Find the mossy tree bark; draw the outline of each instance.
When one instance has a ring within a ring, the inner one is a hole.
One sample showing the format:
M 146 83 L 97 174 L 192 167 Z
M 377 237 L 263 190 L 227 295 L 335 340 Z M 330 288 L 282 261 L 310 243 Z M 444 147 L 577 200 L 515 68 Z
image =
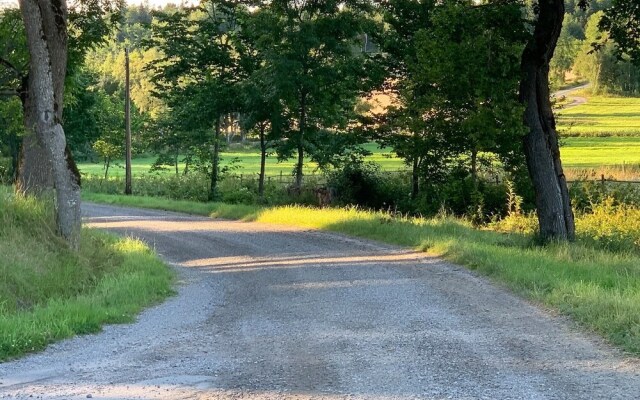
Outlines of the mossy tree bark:
M 80 205 L 80 182 L 77 169 L 67 148 L 65 134 L 61 124 L 67 60 L 67 25 L 68 13 L 65 0 L 20 0 L 19 4 L 26 30 L 30 62 L 27 90 L 27 100 L 25 104 L 25 126 L 28 133 L 32 133 L 45 151 L 44 158 L 37 160 L 23 159 L 26 164 L 46 162 L 50 163 L 55 196 L 56 221 L 59 234 L 65 239 L 71 248 L 78 249 L 81 226 Z
M 565 175 L 562 166 L 555 120 L 550 100 L 549 79 L 549 63 L 553 56 L 562 27 L 565 9 L 563 0 L 539 0 L 539 10 L 534 32 L 523 53 L 521 65 L 522 77 L 520 92 L 520 98 L 525 108 L 524 121 L 529 130 L 528 134 L 524 137 L 524 149 L 528 168 L 536 194 L 536 203 L 541 239 L 546 240 L 573 240 L 575 236 L 575 223 Z

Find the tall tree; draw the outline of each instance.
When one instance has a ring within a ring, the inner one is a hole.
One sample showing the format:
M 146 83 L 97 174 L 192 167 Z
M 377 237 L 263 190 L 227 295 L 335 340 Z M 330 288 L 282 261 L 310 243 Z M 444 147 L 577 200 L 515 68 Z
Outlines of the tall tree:
M 270 71 L 268 84 L 282 103 L 285 117 L 289 120 L 288 140 L 281 142 L 282 146 L 278 149 L 280 158 L 296 157 L 294 172 L 296 190 L 302 187 L 305 156 L 309 155 L 313 160 L 322 164 L 332 161 L 327 155 L 344 153 L 349 141 L 344 134 L 355 117 L 355 107 L 360 95 L 369 89 L 374 68 L 367 54 L 362 51 L 362 34 L 373 29 L 365 1 L 300 1 L 276 0 L 262 2 L 261 8 L 255 12 L 259 14 L 258 43 L 263 52 L 266 64 Z
M 604 31 L 609 31 L 612 39 L 616 42 L 619 53 L 628 55 L 637 65 L 640 65 L 640 0 L 612 0 L 612 6 L 606 10 L 604 16 L 600 22 L 600 28 Z
M 476 187 L 481 154 L 487 152 L 497 153 L 506 164 L 511 165 L 523 157 L 513 157 L 521 152 L 517 145 L 522 133 L 522 109 L 518 102 L 517 90 L 520 75 L 518 63 L 527 34 L 522 23 L 521 6 L 519 0 L 479 3 L 466 0 L 450 0 L 441 2 L 396 0 L 381 3 L 387 28 L 380 36 L 381 49 L 390 56 L 383 58 L 390 77 L 384 85 L 384 90 L 393 94 L 394 100 L 381 120 L 379 141 L 390 146 L 413 167 L 412 197 L 416 197 L 422 183 L 435 183 L 444 176 L 453 160 L 470 160 L 466 165 Z
M 585 39 L 582 44 L 579 55 L 576 60 L 574 69 L 578 75 L 587 78 L 591 85 L 591 89 L 593 93 L 605 92 L 629 95 L 637 94 L 640 90 L 640 69 L 629 61 L 629 56 L 621 52 L 607 31 L 601 31 L 599 24 L 603 17 L 604 13 L 600 11 L 593 14 L 588 18 L 585 28 Z
M 435 8 L 432 17 L 432 28 L 418 32 L 416 36 L 417 63 L 409 68 L 415 69 L 416 83 L 422 98 L 426 98 L 428 107 L 442 115 L 443 128 L 448 132 L 447 143 L 451 148 L 469 156 L 469 166 L 472 179 L 477 182 L 479 159 L 481 152 L 497 153 L 508 166 L 517 161 L 518 157 L 512 157 L 518 152 L 515 146 L 522 134 L 521 115 L 522 110 L 518 102 L 517 92 L 519 77 L 518 61 L 528 35 L 523 25 L 519 0 L 488 1 L 483 5 L 470 4 L 468 0 L 451 0 Z
M 521 72 L 520 99 L 525 107 L 524 120 L 529 132 L 524 136 L 524 150 L 529 171 L 536 195 L 536 207 L 540 230 L 540 235 L 543 240 L 573 240 L 575 236 L 575 222 L 566 179 L 561 162 L 558 136 L 555 119 L 550 101 L 549 78 L 550 63 L 555 51 L 562 27 L 565 10 L 564 0 L 541 0 L 537 2 L 533 33 L 524 50 L 521 61 Z
M 205 143 L 211 147 L 210 155 L 211 160 L 209 200 L 217 199 L 217 187 L 220 173 L 219 160 L 222 124 L 224 117 L 238 108 L 235 93 L 236 85 L 242 75 L 238 67 L 238 52 L 234 51 L 234 37 L 237 31 L 239 15 L 247 10 L 240 1 L 209 0 L 202 2 L 200 7 L 157 13 L 158 23 L 153 25 L 153 35 L 146 45 L 158 47 L 165 56 L 152 63 L 153 80 L 157 87 L 156 94 L 166 101 L 169 113 L 173 114 L 174 126 L 182 133 L 191 133 L 214 132 Z
M 115 25 L 119 19 L 118 10 L 124 5 L 124 0 L 105 1 L 101 0 L 77 0 L 70 11 L 66 11 L 67 39 L 69 43 L 67 47 L 68 63 L 65 59 L 65 72 L 72 75 L 82 62 L 87 51 L 103 41 L 106 35 Z M 29 56 L 26 45 L 20 46 L 25 41 L 24 26 L 15 24 L 12 20 L 20 20 L 17 14 L 9 10 L 4 12 L 0 29 L 11 28 L 9 34 L 0 36 L 8 38 L 13 46 L 0 46 L 0 76 L 8 70 L 15 78 L 7 82 L 0 79 L 0 85 L 10 90 L 0 90 L 4 92 L 15 93 L 20 97 L 26 115 L 29 87 Z M 28 193 L 37 194 L 41 192 L 50 190 L 54 184 L 52 174 L 53 169 L 49 162 L 46 150 L 35 136 L 27 132 L 22 142 L 16 186 L 17 190 Z M 64 92 L 64 76 L 61 81 L 56 83 L 56 93 Z M 47 6 L 59 8 L 57 0 Z M 67 149 L 67 159 L 72 160 L 69 149 Z
M 383 146 L 389 146 L 412 167 L 412 184 L 411 197 L 415 199 L 420 191 L 420 181 L 442 176 L 443 166 L 452 155 L 444 145 L 444 137 L 441 130 L 433 129 L 436 115 L 424 111 L 432 108 L 423 101 L 419 101 L 426 85 L 418 88 L 416 72 L 420 72 L 422 66 L 418 66 L 416 43 L 416 36 L 422 31 L 430 29 L 432 25 L 431 17 L 435 6 L 435 0 L 393 0 L 380 2 L 380 10 L 386 28 L 371 33 L 375 41 L 379 43 L 380 50 L 389 56 L 377 57 L 384 67 L 387 78 L 379 91 L 389 98 L 390 105 L 373 118 L 376 140 Z
M 66 1 L 28 0 L 20 0 L 20 7 L 25 26 L 30 62 L 27 90 L 25 94 L 25 126 L 28 131 L 33 131 L 38 141 L 46 151 L 46 157 L 50 162 L 55 190 L 55 198 L 56 220 L 59 233 L 73 249 L 78 249 L 81 223 L 80 210 L 80 183 L 77 170 L 66 148 L 66 141 L 62 123 L 62 116 L 64 100 L 64 84 L 67 66 L 67 25 L 68 15 Z

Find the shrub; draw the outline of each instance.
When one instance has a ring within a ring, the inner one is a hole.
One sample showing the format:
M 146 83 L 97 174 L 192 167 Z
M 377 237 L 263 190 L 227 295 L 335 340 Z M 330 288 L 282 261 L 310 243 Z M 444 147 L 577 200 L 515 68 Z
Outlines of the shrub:
M 140 175 L 133 178 L 132 185 L 133 194 L 144 196 L 152 196 L 165 197 L 177 200 L 207 201 L 209 188 L 209 179 L 205 174 L 192 173 L 187 175 L 159 174 L 150 174 Z M 96 176 L 85 176 L 83 179 L 83 189 L 89 191 L 97 193 L 114 194 L 122 194 L 124 190 L 124 177 L 113 177 L 106 179 Z
M 608 197 L 600 202 L 591 204 L 589 212 L 579 214 L 576 220 L 576 227 L 577 233 L 580 239 L 603 248 L 614 251 L 640 251 L 640 210 L 637 206 L 619 203 L 612 197 Z
M 427 216 L 434 215 L 443 209 L 457 216 L 467 216 L 477 223 L 483 223 L 495 218 L 505 216 L 507 212 L 507 189 L 504 183 L 493 183 L 480 179 L 476 184 L 470 176 L 460 177 L 452 176 L 448 181 L 434 185 L 423 187 L 419 198 L 416 203 L 415 210 L 419 213 Z
M 589 181 L 585 180 L 572 183 L 570 187 L 570 192 L 574 207 L 578 210 L 590 210 L 593 204 L 602 204 L 606 199 L 611 198 L 615 203 L 640 206 L 640 185 L 628 183 L 614 182 L 607 182 Z
M 356 205 L 373 209 L 397 209 L 409 195 L 410 189 L 408 185 L 403 183 L 403 177 L 397 174 L 381 173 L 378 165 L 371 163 L 354 162 L 347 164 L 342 168 L 328 173 L 327 184 L 336 191 L 336 202 L 343 205 Z
M 257 182 L 251 181 L 240 181 L 239 179 L 223 179 L 218 186 L 222 202 L 233 204 L 256 204 L 258 201 L 257 186 Z
M 11 162 L 12 164 L 12 162 L 11 158 L 6 158 L 0 157 L 0 184 L 10 184 L 12 180 L 11 172 L 12 168 Z

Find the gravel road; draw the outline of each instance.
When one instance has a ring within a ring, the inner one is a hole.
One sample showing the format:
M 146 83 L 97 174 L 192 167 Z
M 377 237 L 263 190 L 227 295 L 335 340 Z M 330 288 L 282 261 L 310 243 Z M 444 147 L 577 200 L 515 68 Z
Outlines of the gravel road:
M 576 87 L 560 90 L 554 93 L 554 97 L 557 99 L 565 98 L 569 98 L 572 103 L 564 104 L 561 109 L 566 109 L 575 107 L 581 105 L 585 104 L 589 101 L 587 98 L 580 96 L 576 96 L 572 93 L 588 88 L 592 85 L 589 82 L 584 84 Z
M 143 313 L 135 324 L 106 327 L 101 334 L 78 337 L 51 346 L 44 352 L 0 365 L 0 398 L 99 399 L 495 399 L 640 399 L 640 362 L 625 357 L 593 337 L 580 332 L 568 322 L 531 305 L 462 268 L 413 251 L 339 235 L 264 224 L 213 220 L 173 213 L 88 204 L 83 205 L 87 225 L 143 238 L 180 272 L 179 295 Z

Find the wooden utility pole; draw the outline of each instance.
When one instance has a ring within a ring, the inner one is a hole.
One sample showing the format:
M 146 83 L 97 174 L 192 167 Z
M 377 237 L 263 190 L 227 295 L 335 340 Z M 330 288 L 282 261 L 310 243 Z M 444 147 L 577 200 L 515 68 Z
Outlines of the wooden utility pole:
M 125 166 L 126 170 L 125 193 L 127 195 L 132 195 L 132 181 L 131 164 L 132 160 L 131 143 L 131 136 L 130 93 L 130 72 L 129 53 L 129 49 L 125 48 L 125 69 L 126 73 L 125 92 L 125 119 L 126 141 L 126 157 Z

